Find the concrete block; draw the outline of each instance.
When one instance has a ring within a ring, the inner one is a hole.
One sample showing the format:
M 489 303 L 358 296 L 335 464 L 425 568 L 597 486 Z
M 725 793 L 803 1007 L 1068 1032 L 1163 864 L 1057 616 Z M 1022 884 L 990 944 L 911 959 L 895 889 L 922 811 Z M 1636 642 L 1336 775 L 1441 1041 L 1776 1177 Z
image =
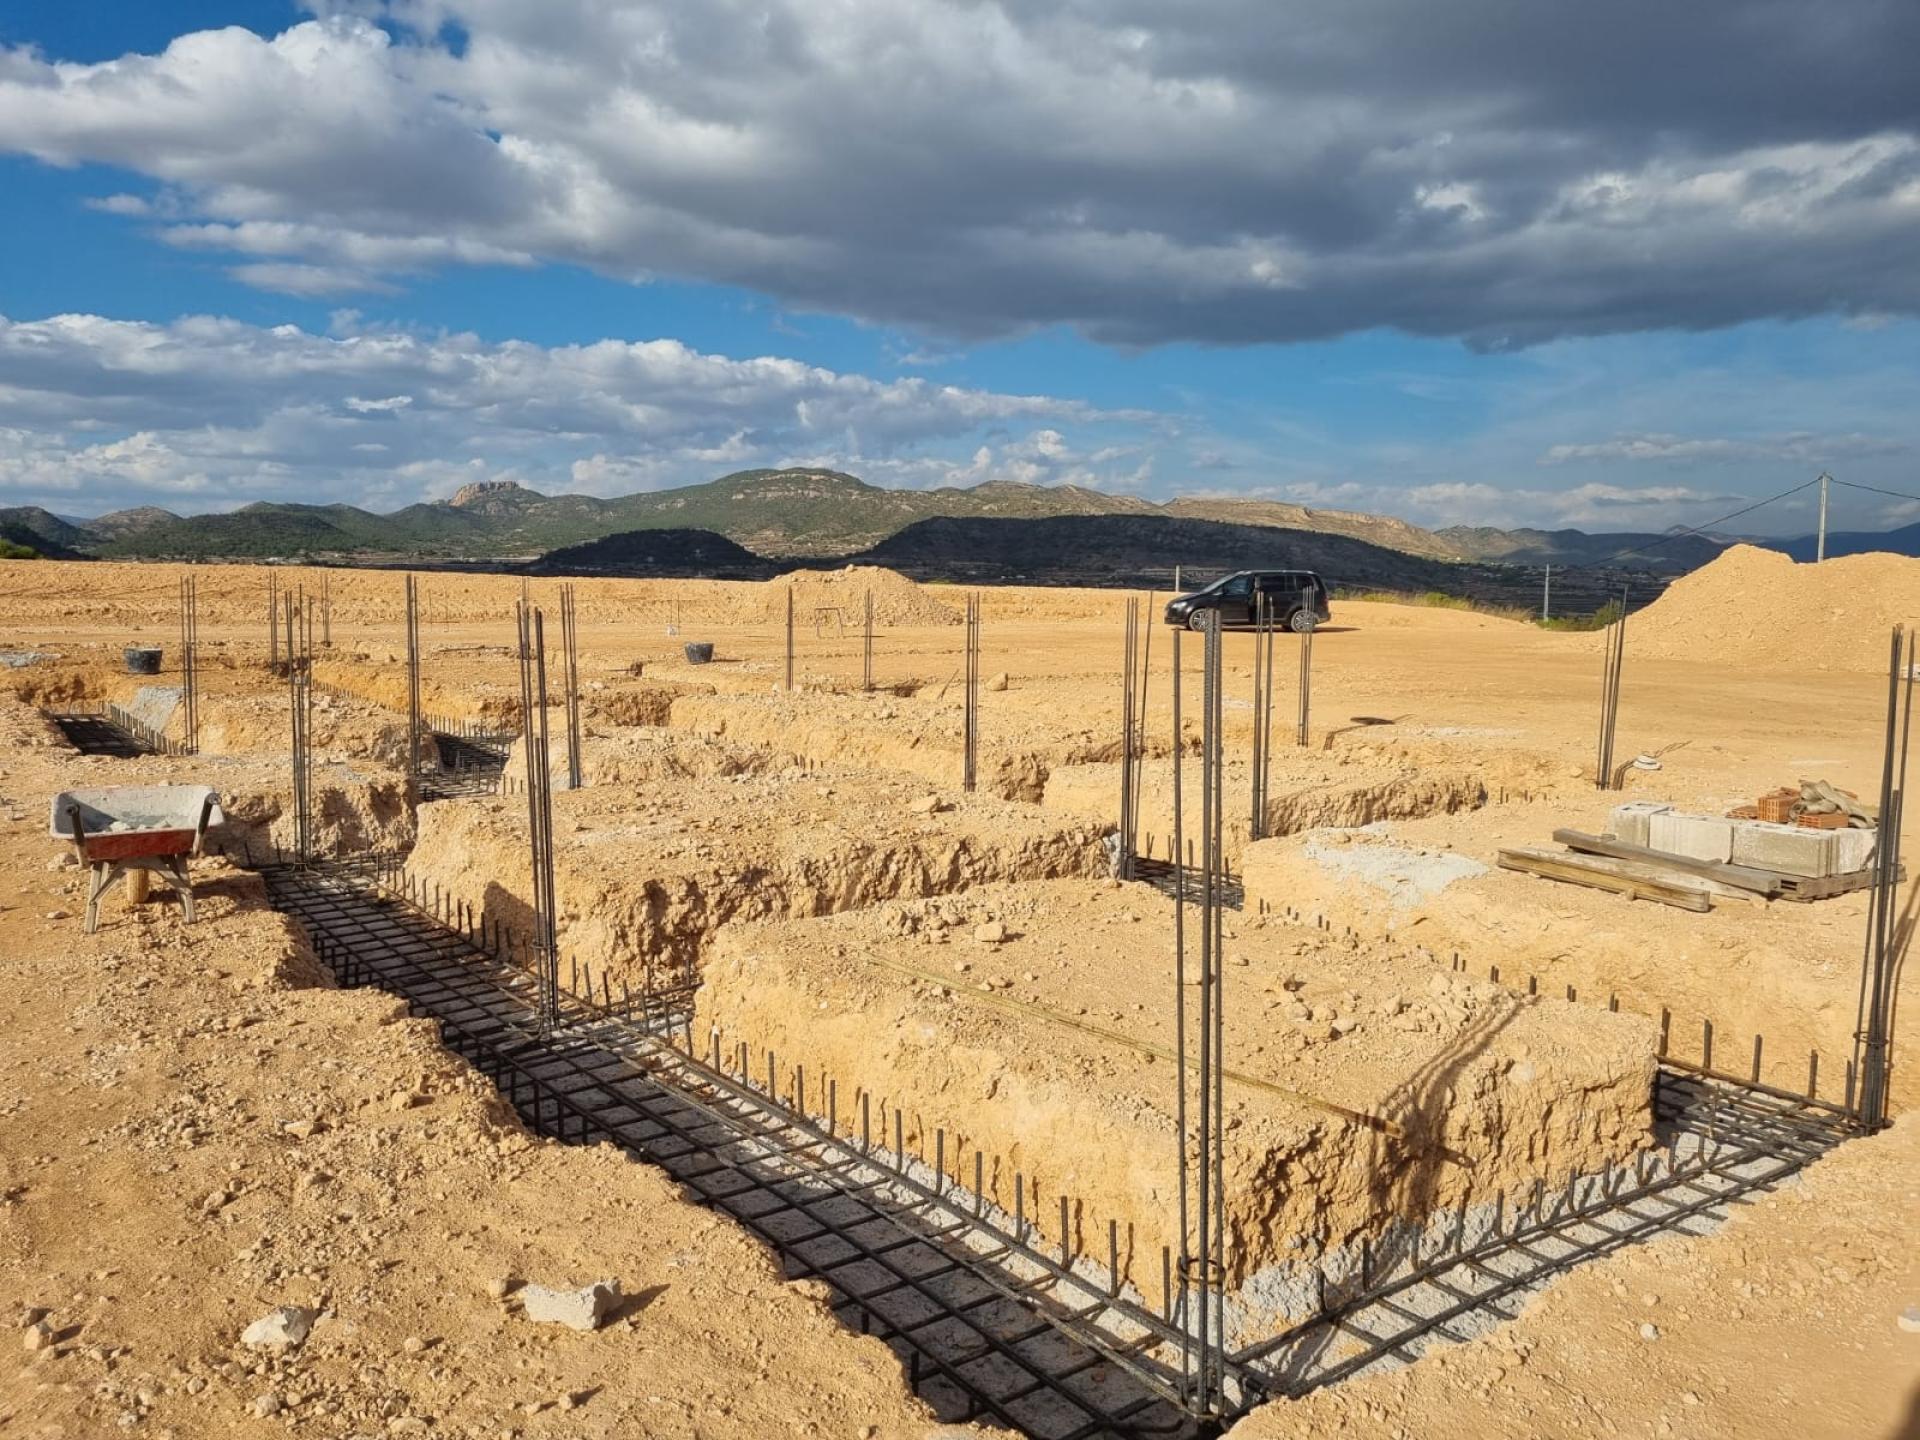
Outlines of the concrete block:
M 1702 861 L 1725 862 L 1731 858 L 1734 822 L 1714 817 L 1680 814 L 1669 811 L 1652 815 L 1649 820 L 1649 848 Z
M 1757 821 L 1741 823 L 1733 828 L 1733 863 L 1810 878 L 1822 878 L 1833 873 L 1835 832 L 1813 830 L 1798 826 Z
M 1643 847 L 1649 844 L 1650 822 L 1652 816 L 1670 812 L 1672 806 L 1657 802 L 1641 801 L 1616 805 L 1611 812 L 1608 833 L 1621 842 Z
M 1877 830 L 1849 828 L 1833 833 L 1833 868 L 1831 873 L 1837 875 L 1851 874 L 1866 869 L 1872 861 L 1876 849 Z

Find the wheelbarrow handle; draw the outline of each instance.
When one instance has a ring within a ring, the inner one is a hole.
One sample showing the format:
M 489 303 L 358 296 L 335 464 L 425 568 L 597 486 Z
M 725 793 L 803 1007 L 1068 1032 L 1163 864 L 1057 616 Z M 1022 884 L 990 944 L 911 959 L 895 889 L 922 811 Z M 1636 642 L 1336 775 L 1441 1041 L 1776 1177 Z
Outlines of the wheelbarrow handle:
M 192 853 L 196 855 L 200 854 L 210 820 L 211 813 L 218 803 L 218 796 L 210 791 L 204 799 L 195 828 L 195 833 Z

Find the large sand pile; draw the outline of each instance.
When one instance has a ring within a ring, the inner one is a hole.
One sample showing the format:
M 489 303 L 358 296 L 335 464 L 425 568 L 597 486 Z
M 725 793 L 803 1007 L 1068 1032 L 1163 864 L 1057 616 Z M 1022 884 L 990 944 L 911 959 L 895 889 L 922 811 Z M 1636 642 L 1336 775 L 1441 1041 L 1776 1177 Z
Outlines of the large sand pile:
M 1627 644 L 1630 655 L 1772 667 L 1790 665 L 1821 670 L 1884 671 L 1891 626 L 1920 619 L 1920 560 L 1881 553 L 1843 557 L 1817 565 L 1797 563 L 1783 554 L 1742 545 L 1731 548 L 1710 564 L 1674 582 L 1659 600 L 1629 620 Z
M 920 584 L 897 572 L 883 567 L 851 565 L 832 571 L 798 570 L 766 582 L 767 600 L 764 618 L 784 621 L 786 594 L 792 592 L 796 625 L 812 626 L 823 612 L 838 611 L 839 622 L 850 627 L 862 624 L 866 594 L 872 593 L 876 624 L 888 626 L 923 626 L 960 624 L 963 614 L 933 598 Z

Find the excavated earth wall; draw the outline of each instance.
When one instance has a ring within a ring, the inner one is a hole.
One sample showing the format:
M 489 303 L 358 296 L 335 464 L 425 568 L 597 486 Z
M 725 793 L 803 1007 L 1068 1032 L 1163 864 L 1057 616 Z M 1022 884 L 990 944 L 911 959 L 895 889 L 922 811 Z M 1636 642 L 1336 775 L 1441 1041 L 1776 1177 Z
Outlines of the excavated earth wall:
M 780 774 L 726 773 L 690 778 L 659 773 L 642 784 L 610 784 L 554 794 L 555 869 L 562 951 L 618 984 L 692 977 L 715 930 L 731 921 L 815 916 L 899 897 L 953 893 L 998 880 L 1103 874 L 1108 864 L 1098 828 L 984 796 L 942 798 L 902 778 L 789 768 Z M 478 801 L 446 801 L 421 808 L 420 836 L 408 865 L 417 877 L 470 907 L 475 915 L 520 934 L 530 929 L 530 867 L 525 801 L 507 797 Z
M 1484 804 L 1487 790 L 1478 771 L 1466 768 L 1383 767 L 1314 752 L 1276 752 L 1269 775 L 1265 817 L 1265 833 L 1274 837 L 1321 826 L 1359 826 L 1382 820 L 1450 814 Z M 1117 823 L 1121 775 L 1118 764 L 1058 766 L 1048 774 L 1043 802 L 1048 809 Z M 1169 856 L 1175 811 L 1170 760 L 1160 759 L 1141 768 L 1136 802 L 1140 853 L 1163 859 Z M 1245 762 L 1223 766 L 1222 790 L 1227 812 L 1222 828 L 1224 859 L 1236 870 L 1249 840 L 1252 770 Z M 1185 774 L 1188 827 L 1198 831 L 1198 761 Z
M 1119 1222 L 1126 1277 L 1157 1296 L 1161 1247 L 1178 1247 L 1174 1065 L 1129 1043 L 1171 1046 L 1175 1032 L 1171 902 L 1146 886 L 1064 880 L 987 888 L 820 918 L 729 927 L 717 936 L 693 1030 L 730 1057 L 744 1041 L 758 1058 L 771 1047 L 784 1073 L 804 1065 L 814 1094 L 837 1080 L 841 1121 L 857 1116 L 862 1092 L 889 1142 L 898 1109 L 909 1145 L 931 1164 L 941 1128 L 952 1178 L 971 1185 L 974 1149 L 984 1150 L 990 1200 L 1012 1212 L 1018 1175 L 1026 1209 L 1052 1237 L 1061 1196 L 1068 1199 L 1077 1244 L 1103 1258 L 1108 1219 Z M 1473 1206 L 1616 1164 L 1647 1143 L 1657 1027 L 1645 1019 L 1513 992 L 1347 946 L 1317 930 L 1246 914 L 1232 918 L 1226 940 L 1227 1183 L 1232 1278 L 1237 1285 L 1462 1205 Z M 1297 1097 L 1308 1096 L 1401 1126 L 1405 1139 Z

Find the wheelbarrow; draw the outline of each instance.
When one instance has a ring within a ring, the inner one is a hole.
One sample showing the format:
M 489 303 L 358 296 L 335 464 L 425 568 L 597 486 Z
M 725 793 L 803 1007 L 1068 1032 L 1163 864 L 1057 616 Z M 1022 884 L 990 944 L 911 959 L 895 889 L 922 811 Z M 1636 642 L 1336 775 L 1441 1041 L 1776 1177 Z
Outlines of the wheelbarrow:
M 207 830 L 225 819 L 215 790 L 197 784 L 85 788 L 61 792 L 51 800 L 50 835 L 73 844 L 82 863 L 90 867 L 91 875 L 85 922 L 86 934 L 96 931 L 100 898 L 121 876 L 129 876 L 129 887 L 138 899 L 149 877 L 156 877 L 181 896 L 184 919 L 191 924 L 196 915 L 187 861 L 201 851 Z

